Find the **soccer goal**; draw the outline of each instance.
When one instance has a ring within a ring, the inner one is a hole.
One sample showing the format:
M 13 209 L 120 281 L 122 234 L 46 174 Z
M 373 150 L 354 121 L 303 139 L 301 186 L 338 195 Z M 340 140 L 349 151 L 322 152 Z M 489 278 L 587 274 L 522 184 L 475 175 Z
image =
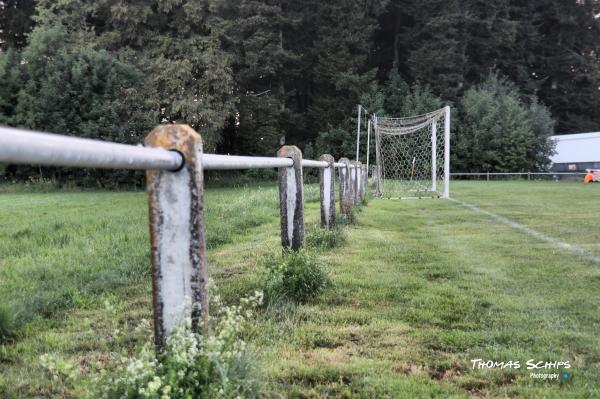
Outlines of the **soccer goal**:
M 402 118 L 391 118 L 372 116 L 376 145 L 376 162 L 378 166 L 379 183 L 375 194 L 388 198 L 449 198 L 450 168 L 450 108 L 446 107 L 426 114 Z

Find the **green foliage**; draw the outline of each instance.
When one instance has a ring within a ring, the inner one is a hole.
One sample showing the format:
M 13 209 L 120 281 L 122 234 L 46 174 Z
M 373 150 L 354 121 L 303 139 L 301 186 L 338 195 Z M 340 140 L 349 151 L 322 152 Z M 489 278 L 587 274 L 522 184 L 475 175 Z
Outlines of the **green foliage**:
M 74 47 L 67 44 L 68 33 L 63 26 L 39 26 L 30 34 L 28 45 L 19 53 L 10 49 L 5 55 L 0 54 L 0 80 L 9 81 L 0 91 L 7 90 L 2 95 L 7 101 L 0 100 L 0 122 L 39 130 L 126 143 L 139 143 L 148 125 L 129 103 L 135 94 L 135 85 L 140 83 L 140 75 L 136 69 L 119 61 L 104 50 L 97 51 L 89 47 Z M 75 173 L 77 182 L 86 185 L 106 185 L 117 187 L 134 179 L 139 173 L 124 171 L 103 171 L 46 168 L 42 169 L 25 166 L 11 166 L 5 171 L 9 178 L 27 179 L 34 175 L 43 178 L 51 176 L 60 183 L 67 182 Z
M 545 167 L 549 163 L 548 158 L 553 150 L 548 138 L 553 132 L 553 123 L 546 108 L 534 99 L 529 106 L 521 100 L 519 93 L 513 83 L 492 73 L 481 85 L 466 92 L 460 103 L 460 112 L 461 122 L 455 134 L 455 169 L 467 172 L 476 171 L 508 172 L 523 171 L 534 171 Z
M 134 67 L 141 72 L 141 82 L 128 92 L 135 101 L 128 106 L 140 118 L 146 122 L 145 128 L 135 133 L 143 135 L 154 125 L 160 123 L 187 123 L 202 133 L 204 149 L 212 152 L 221 138 L 221 131 L 227 119 L 232 116 L 235 98 L 232 94 L 231 57 L 221 49 L 220 39 L 223 29 L 223 21 L 214 14 L 217 1 L 164 1 L 156 0 L 139 3 L 124 2 L 116 3 L 112 0 L 89 2 L 82 0 L 58 3 L 48 0 L 40 0 L 37 6 L 37 16 L 38 28 L 46 29 L 58 24 L 64 27 L 67 33 L 66 41 L 72 46 L 78 48 L 91 47 L 105 49 L 121 61 Z
M 527 159 L 531 166 L 531 170 L 548 170 L 551 164 L 550 158 L 554 152 L 555 143 L 547 138 L 554 134 L 555 122 L 548 108 L 539 102 L 538 97 L 533 97 L 528 108 L 528 119 L 533 136 L 534 143 L 531 148 L 531 152 L 527 154 Z
M 339 226 L 329 229 L 322 228 L 318 225 L 313 225 L 308 231 L 306 235 L 306 242 L 307 246 L 317 249 L 324 250 L 335 248 L 341 246 L 346 242 L 347 238 L 345 230 Z
M 31 128 L 89 137 L 108 139 L 121 142 L 139 142 L 142 133 L 137 130 L 138 126 L 131 124 L 131 112 L 122 97 L 126 91 L 132 89 L 140 80 L 140 76 L 135 69 L 122 63 L 105 51 L 97 51 L 90 48 L 68 47 L 66 43 L 68 34 L 62 26 L 37 27 L 29 38 L 29 43 L 23 52 L 22 57 L 25 61 L 23 70 L 25 84 L 19 92 L 17 110 L 17 115 L 14 119 L 15 124 Z
M 6 52 L 0 52 L 0 124 L 4 124 L 8 125 L 13 123 L 13 118 L 15 117 L 19 91 L 22 85 L 22 75 L 19 67 L 20 55 L 18 51 L 13 48 L 9 48 Z
M 347 129 L 341 128 L 333 128 L 330 130 L 320 132 L 316 142 L 316 148 L 319 153 L 324 154 L 331 154 L 335 159 L 352 154 L 356 146 L 356 134 L 349 134 Z
M 219 303 L 219 297 L 213 293 L 212 301 L 219 304 L 212 309 L 217 312 L 210 319 L 212 334 L 207 338 L 198 333 L 191 331 L 189 326 L 179 328 L 167 338 L 166 348 L 157 356 L 152 345 L 146 345 L 136 358 L 123 358 L 124 365 L 107 378 L 100 379 L 95 397 L 109 398 L 146 398 L 159 399 L 167 397 L 175 399 L 200 398 L 248 398 L 257 397 L 260 386 L 251 356 L 242 337 L 248 319 L 252 317 L 254 308 L 262 303 L 262 293 L 256 292 L 252 297 L 242 299 L 240 306 L 226 307 Z
M 312 253 L 305 249 L 297 251 L 287 251 L 278 256 L 271 256 L 265 259 L 264 264 L 264 269 L 261 279 L 266 302 L 272 304 L 287 301 L 305 303 L 315 299 L 318 294 L 329 285 L 329 279 L 326 272 L 324 263 L 316 254 Z

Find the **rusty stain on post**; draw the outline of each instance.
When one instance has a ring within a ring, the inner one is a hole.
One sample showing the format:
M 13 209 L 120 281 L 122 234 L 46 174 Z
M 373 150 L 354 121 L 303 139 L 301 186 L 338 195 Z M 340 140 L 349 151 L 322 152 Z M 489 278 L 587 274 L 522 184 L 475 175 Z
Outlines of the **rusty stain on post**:
M 319 169 L 320 183 L 320 200 L 321 222 L 321 227 L 324 228 L 329 229 L 335 226 L 335 218 L 336 214 L 335 209 L 335 180 L 334 157 L 328 154 L 324 154 L 318 159 L 328 163 L 329 167 Z
M 204 217 L 203 173 L 202 162 L 202 141 L 200 135 L 186 125 L 160 125 L 150 132 L 144 141 L 147 146 L 177 151 L 184 157 L 184 163 L 179 171 L 163 171 L 151 170 L 147 171 L 147 186 L 149 205 L 155 333 L 155 342 L 158 349 L 162 348 L 168 335 L 177 327 L 191 319 L 193 329 L 198 330 L 202 324 L 204 334 L 209 334 L 208 315 L 208 300 L 207 285 L 208 279 Z
M 293 166 L 279 168 L 278 175 L 280 206 L 281 234 L 282 245 L 284 249 L 290 248 L 296 251 L 300 249 L 304 243 L 304 206 L 303 185 L 302 162 L 302 152 L 295 146 L 284 146 L 277 152 L 278 157 L 290 158 L 294 161 Z

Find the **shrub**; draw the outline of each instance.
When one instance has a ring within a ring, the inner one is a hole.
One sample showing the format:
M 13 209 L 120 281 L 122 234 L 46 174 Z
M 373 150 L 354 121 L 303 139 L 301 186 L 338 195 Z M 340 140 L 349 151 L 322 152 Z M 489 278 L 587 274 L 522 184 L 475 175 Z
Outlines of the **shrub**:
M 190 329 L 190 322 L 172 333 L 167 339 L 165 349 L 157 356 L 152 345 L 146 345 L 134 359 L 123 358 L 121 366 L 109 376 L 100 378 L 96 383 L 96 397 L 113 398 L 220 398 L 257 397 L 260 386 L 250 354 L 242 337 L 247 321 L 252 317 L 254 308 L 262 303 L 263 293 L 256 290 L 253 296 L 241 300 L 240 306 L 223 307 L 217 294 L 211 295 L 211 302 L 217 303 L 212 308 L 217 310 L 210 319 L 212 334 L 208 339 Z
M 346 242 L 346 234 L 344 229 L 339 226 L 337 226 L 331 229 L 322 229 L 317 224 L 308 231 L 306 239 L 307 246 L 314 248 L 323 250 L 337 247 Z
M 325 288 L 329 285 L 329 280 L 323 263 L 316 255 L 304 250 L 298 251 L 286 251 L 281 255 L 267 258 L 264 264 L 265 269 L 262 276 L 262 284 L 267 302 L 272 303 L 283 301 L 291 301 L 300 303 L 304 303 L 309 301 L 315 297 Z
M 534 98 L 525 100 L 516 86 L 505 78 L 492 73 L 483 83 L 466 91 L 459 104 L 460 114 L 460 124 L 453 139 L 453 158 L 454 169 L 466 172 L 476 171 L 509 172 L 545 170 L 550 163 L 550 157 L 553 151 L 553 145 L 549 138 L 554 133 L 554 122 L 548 109 Z

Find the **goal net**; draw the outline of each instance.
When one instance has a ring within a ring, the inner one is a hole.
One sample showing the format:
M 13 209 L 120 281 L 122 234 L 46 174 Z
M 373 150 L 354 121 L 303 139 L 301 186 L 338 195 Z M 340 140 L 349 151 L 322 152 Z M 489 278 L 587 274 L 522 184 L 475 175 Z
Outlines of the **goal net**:
M 450 113 L 449 106 L 429 113 L 412 117 L 398 118 L 373 117 L 373 124 L 376 141 L 376 161 L 379 168 L 379 180 L 378 195 L 389 198 L 436 198 L 449 196 L 449 157 L 450 153 L 449 132 Z

